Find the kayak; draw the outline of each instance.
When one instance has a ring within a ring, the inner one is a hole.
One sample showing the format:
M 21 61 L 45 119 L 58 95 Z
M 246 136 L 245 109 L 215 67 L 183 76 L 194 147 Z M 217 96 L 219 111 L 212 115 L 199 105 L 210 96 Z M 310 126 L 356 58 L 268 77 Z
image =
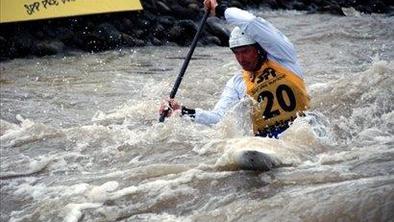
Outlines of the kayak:
M 262 152 L 263 151 L 257 150 L 241 150 L 241 151 L 234 153 L 234 164 L 238 166 L 239 169 L 244 170 L 264 171 L 268 171 L 275 167 L 275 163 L 274 159 L 270 154 Z

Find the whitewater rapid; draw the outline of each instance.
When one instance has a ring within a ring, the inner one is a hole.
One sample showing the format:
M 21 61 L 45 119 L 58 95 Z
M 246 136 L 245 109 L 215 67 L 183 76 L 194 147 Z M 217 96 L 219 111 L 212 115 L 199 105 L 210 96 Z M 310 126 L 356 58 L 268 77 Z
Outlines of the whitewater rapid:
M 201 125 L 179 117 L 170 118 L 164 123 L 158 123 L 158 108 L 162 99 L 168 95 L 188 48 L 170 46 L 123 49 L 94 54 L 73 52 L 63 56 L 17 59 L 1 63 L 0 169 L 1 221 L 277 221 L 391 221 L 394 216 L 394 35 L 394 18 L 381 15 L 364 15 L 348 8 L 346 17 L 289 11 L 275 11 L 253 10 L 282 30 L 296 46 L 305 75 L 305 81 L 312 100 L 312 106 L 305 117 L 298 118 L 279 140 L 252 136 L 248 114 L 248 101 L 243 101 L 231 110 L 222 122 L 214 126 Z M 230 50 L 222 47 L 197 47 L 177 96 L 178 100 L 189 107 L 213 108 L 226 82 L 239 68 Z M 281 167 L 265 173 L 236 170 L 233 164 L 234 153 L 246 147 L 264 148 L 274 154 Z

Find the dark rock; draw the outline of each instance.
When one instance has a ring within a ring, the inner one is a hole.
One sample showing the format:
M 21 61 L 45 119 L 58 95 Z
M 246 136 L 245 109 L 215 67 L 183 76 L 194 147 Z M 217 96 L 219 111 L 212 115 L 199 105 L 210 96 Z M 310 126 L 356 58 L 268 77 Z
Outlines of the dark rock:
M 337 3 L 327 2 L 327 4 L 321 7 L 320 10 L 320 11 L 327 12 L 331 13 L 331 14 L 344 16 L 345 15 L 343 11 L 342 10 L 342 9 Z
M 184 19 L 189 18 L 193 18 L 199 15 L 199 11 L 191 10 L 193 9 L 183 7 L 177 4 L 175 4 L 171 6 L 172 11 L 172 15 L 177 18 Z
M 147 10 L 157 11 L 157 7 L 156 0 L 146 0 L 141 2 L 144 9 Z
M 140 39 L 136 39 L 135 42 L 137 47 L 138 45 L 138 47 L 145 46 L 146 45 L 146 41 Z
M 122 40 L 122 35 L 114 26 L 109 23 L 102 23 L 104 24 L 100 24 L 95 31 L 94 34 L 97 38 L 98 39 L 108 44 L 108 47 L 114 47 L 119 46 Z M 108 48 L 107 47 L 103 47 L 106 48 Z
M 317 12 L 319 7 L 315 4 L 313 3 L 312 3 L 306 7 L 306 9 L 308 12 L 308 14 L 315 13 Z
M 236 0 L 231 0 L 230 2 L 229 0 L 229 5 L 233 7 L 244 8 L 244 4 L 240 1 Z
M 191 20 L 182 20 L 175 22 L 175 25 L 169 30 L 168 35 L 168 39 L 171 41 L 175 42 L 180 45 L 183 46 L 190 44 L 197 30 L 197 25 Z
M 377 0 L 375 1 L 370 1 L 369 4 L 359 4 L 354 7 L 357 10 L 364 13 L 389 13 L 389 7 L 387 7 L 389 4 L 388 2 L 386 3 L 382 1 Z M 392 3 L 390 4 L 392 5 L 394 4 Z
M 161 24 L 165 27 L 173 26 L 175 22 L 175 18 L 174 18 L 170 16 L 159 16 L 157 20 L 157 22 Z
M 277 1 L 278 7 L 282 9 L 292 10 L 294 6 L 293 7 L 294 1 Z
M 135 28 L 135 25 L 131 19 L 127 18 L 123 18 L 122 23 L 121 21 L 121 25 L 123 26 L 119 27 L 119 31 L 125 32 L 129 32 L 130 31 L 134 28 Z
M 298 10 L 305 10 L 306 6 L 303 2 L 300 2 L 296 1 L 295 3 L 294 1 L 293 8 L 293 9 Z
M 190 11 L 193 11 L 195 15 L 198 15 L 201 8 L 198 4 L 194 3 L 190 3 L 187 7 Z
M 178 4 L 183 7 L 188 7 L 189 4 L 194 3 L 196 2 L 192 0 L 187 0 L 189 1 L 185 0 L 183 0 L 181 1 L 172 1 L 172 4 L 174 4 L 174 2 L 177 4 Z
M 159 46 L 164 44 L 162 41 L 154 37 L 153 37 L 151 41 L 152 44 L 156 46 Z
M 203 43 L 206 45 L 217 45 L 222 46 L 223 44 L 223 43 L 218 37 L 214 36 L 208 36 L 205 38 L 204 39 Z M 228 43 L 227 44 L 228 46 Z
M 122 45 L 130 47 L 136 46 L 136 42 L 135 38 L 134 38 L 131 36 L 127 34 L 123 33 L 122 34 Z
M 56 37 L 63 42 L 70 42 L 73 38 L 74 33 L 73 33 L 71 29 L 64 27 L 58 27 L 55 32 L 56 32 Z
M 133 35 L 137 37 L 138 38 L 144 38 L 146 33 L 147 32 L 142 29 L 136 29 L 135 31 L 134 29 Z
M 80 49 L 88 51 L 98 51 L 116 48 L 122 46 L 133 47 L 147 45 L 176 45 L 189 46 L 197 30 L 197 25 L 203 16 L 202 0 L 141 0 L 144 7 L 143 11 L 122 12 L 80 16 L 4 24 L 0 24 L 0 59 L 22 57 L 35 54 L 40 55 L 60 53 L 65 49 Z M 394 4 L 392 0 L 267 0 L 228 0 L 229 5 L 241 8 L 252 7 L 269 7 L 273 9 L 288 9 L 305 10 L 309 13 L 328 13 L 338 15 L 344 15 L 342 7 L 352 7 L 363 13 L 385 13 L 389 16 L 394 16 Z M 220 19 L 210 17 L 202 34 L 199 44 L 227 46 L 229 31 Z
M 148 11 L 144 11 L 143 15 L 142 13 L 144 19 L 148 21 L 148 25 L 149 24 L 155 23 L 157 19 L 157 15 L 155 15 L 151 13 Z
M 228 46 L 228 42 L 231 31 L 226 28 L 224 24 L 223 20 L 220 19 L 216 17 L 209 17 L 207 20 L 207 25 L 206 27 L 209 33 L 210 33 L 218 38 L 219 42 L 220 43 L 216 45 L 224 46 Z
M 278 2 L 275 0 L 266 0 L 261 4 L 263 7 L 267 7 L 273 9 L 278 9 L 280 8 Z
M 161 1 L 157 1 L 156 5 L 157 7 L 157 11 L 158 9 L 159 14 L 169 15 L 172 14 L 172 10 L 171 9 L 168 5 Z
M 2 36 L 0 36 L 0 61 L 2 61 L 9 58 L 11 56 L 9 48 L 10 48 L 9 42 Z
M 145 41 L 141 40 L 124 33 L 122 33 L 122 45 L 130 47 L 138 46 L 142 46 L 145 45 Z
M 2 36 L 0 36 L 0 49 L 2 49 L 6 47 L 8 43 L 7 44 L 7 40 Z
M 159 38 L 163 39 L 161 38 L 166 38 L 166 35 L 165 34 L 167 29 L 162 25 L 160 24 L 156 24 L 156 25 L 152 30 L 151 34 L 155 37 Z
M 21 31 L 18 35 L 14 35 L 11 40 L 13 42 L 13 46 L 16 53 L 18 53 L 14 56 L 17 57 L 28 55 L 30 54 L 32 46 L 33 46 L 33 42 L 36 41 L 36 38 L 26 30 Z
M 110 45 L 105 42 L 104 40 L 100 39 L 94 34 L 90 32 L 86 31 L 81 31 L 76 33 L 75 37 L 73 38 L 73 42 L 76 46 L 77 47 L 83 50 L 90 52 L 96 52 L 104 50 L 109 49 Z
M 139 19 L 137 24 L 137 28 L 141 28 L 140 29 L 145 31 L 151 27 L 152 23 L 152 22 L 144 18 L 140 18 L 142 19 Z
M 41 30 L 37 30 L 32 33 L 37 39 L 44 39 L 45 37 L 45 35 L 43 31 Z
M 33 54 L 36 55 L 42 56 L 45 55 L 52 55 L 64 52 L 64 44 L 60 41 L 56 40 L 53 40 L 49 41 L 43 41 L 35 42 L 33 47 L 32 48 Z

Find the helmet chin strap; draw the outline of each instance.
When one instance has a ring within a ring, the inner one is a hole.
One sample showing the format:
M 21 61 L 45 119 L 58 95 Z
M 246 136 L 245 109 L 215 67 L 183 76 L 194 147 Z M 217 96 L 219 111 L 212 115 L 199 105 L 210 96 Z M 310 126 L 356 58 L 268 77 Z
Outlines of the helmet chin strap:
M 263 62 L 265 62 L 267 59 L 267 54 L 266 50 L 265 50 L 258 44 L 256 44 L 256 47 L 258 51 L 258 53 L 260 56 Z
M 250 79 L 253 83 L 256 76 L 256 73 L 254 72 L 258 71 L 267 59 L 267 52 L 258 44 L 256 44 L 255 47 L 257 48 L 259 56 L 260 55 L 256 64 L 255 70 L 254 70 L 250 72 Z
M 256 68 L 257 70 L 260 69 L 260 68 L 264 63 L 267 59 L 266 54 L 262 55 L 259 57 L 259 59 L 257 63 L 257 67 Z
M 256 45 L 258 52 L 259 55 L 255 70 L 253 71 L 255 71 L 259 70 L 261 66 L 262 66 L 267 59 L 267 53 L 260 45 L 256 44 Z

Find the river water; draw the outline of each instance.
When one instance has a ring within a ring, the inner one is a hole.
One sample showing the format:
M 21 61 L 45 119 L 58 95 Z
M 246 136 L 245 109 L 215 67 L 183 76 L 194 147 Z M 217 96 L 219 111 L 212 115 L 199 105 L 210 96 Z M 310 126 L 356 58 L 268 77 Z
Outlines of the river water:
M 286 11 L 254 11 L 274 24 L 285 33 L 296 46 L 305 74 L 305 81 L 312 98 L 312 107 L 305 117 L 298 118 L 279 140 L 251 137 L 247 99 L 230 111 L 222 122 L 214 126 L 201 125 L 179 117 L 170 118 L 164 123 L 158 123 L 158 109 L 161 99 L 168 95 L 188 49 L 181 47 L 148 47 L 117 50 L 94 54 L 75 52 L 65 56 L 11 60 L 1 63 L 1 159 L 0 189 L 1 201 L 1 221 L 393 221 L 394 214 L 394 18 L 380 15 L 363 15 L 349 9 L 346 17 L 327 15 L 309 15 L 302 12 Z M 197 47 L 177 97 L 182 103 L 190 107 L 212 108 L 220 95 L 225 82 L 240 69 L 229 49 L 220 47 Z M 274 152 L 281 163 L 280 167 L 264 173 L 237 170 L 232 161 L 232 154 L 243 147 L 263 147 Z

